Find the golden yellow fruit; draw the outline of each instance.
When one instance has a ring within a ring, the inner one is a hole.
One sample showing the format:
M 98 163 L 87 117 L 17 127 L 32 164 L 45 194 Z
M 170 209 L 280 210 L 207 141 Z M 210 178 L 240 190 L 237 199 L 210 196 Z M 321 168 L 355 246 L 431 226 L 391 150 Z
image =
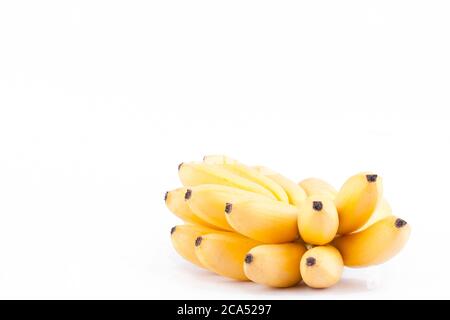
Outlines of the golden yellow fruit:
M 302 257 L 300 265 L 300 269 L 303 280 L 309 287 L 316 288 L 327 288 L 333 286 L 340 280 L 343 270 L 343 261 L 341 255 L 337 249 L 329 245 L 325 246 L 318 246 L 308 250 Z
M 409 238 L 411 230 L 410 225 L 403 220 L 394 216 L 389 216 L 377 222 L 363 231 L 358 232 L 338 237 L 333 241 L 333 245 L 341 252 L 345 265 L 351 267 L 363 267 L 380 264 L 390 259 L 398 253 L 404 246 Z
M 326 196 L 332 199 L 334 199 L 335 198 L 337 194 L 337 190 L 331 185 L 325 181 L 321 179 L 315 178 L 309 178 L 300 182 L 299 184 L 305 192 L 306 192 L 307 196 L 316 196 L 314 195 L 322 196 Z

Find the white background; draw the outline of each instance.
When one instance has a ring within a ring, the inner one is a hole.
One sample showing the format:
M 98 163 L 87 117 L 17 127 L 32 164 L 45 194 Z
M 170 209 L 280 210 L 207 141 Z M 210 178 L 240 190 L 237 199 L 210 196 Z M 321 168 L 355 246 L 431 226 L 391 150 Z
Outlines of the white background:
M 449 213 L 450 77 L 450 3 L 442 1 L 227 1 L 2 1 L 0 5 L 0 298 L 131 298 L 144 299 L 177 298 L 319 299 L 326 298 L 450 298 Z M 374 170 L 384 177 L 385 193 L 397 215 L 411 223 L 413 234 L 403 253 L 380 267 L 359 270 L 347 269 L 340 284 L 328 290 L 314 290 L 301 286 L 283 291 L 227 280 L 193 267 L 176 255 L 170 243 L 169 229 L 180 222 L 164 207 L 163 192 L 178 186 L 177 166 L 180 161 L 198 160 L 209 153 L 224 153 L 250 164 L 263 164 L 281 172 L 297 181 L 310 176 L 323 177 L 338 187 L 347 177 L 362 170 Z

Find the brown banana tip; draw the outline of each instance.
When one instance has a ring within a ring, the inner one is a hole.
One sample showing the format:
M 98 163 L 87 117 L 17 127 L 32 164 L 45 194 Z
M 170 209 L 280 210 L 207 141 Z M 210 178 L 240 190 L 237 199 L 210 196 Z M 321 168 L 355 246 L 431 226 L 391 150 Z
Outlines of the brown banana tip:
M 404 227 L 407 223 L 405 220 L 398 218 L 397 218 L 395 222 L 395 226 L 396 228 L 400 228 Z
M 313 201 L 313 206 L 312 206 L 315 211 L 321 211 L 323 208 L 323 203 L 320 201 Z
M 309 266 L 314 266 L 316 263 L 316 259 L 313 257 L 308 257 L 306 260 L 306 265 Z
M 167 191 L 166 191 L 164 196 L 164 200 L 166 203 L 168 196 L 169 192 Z
M 190 199 L 192 195 L 192 191 L 191 189 L 187 189 L 184 197 L 186 199 L 184 200 L 188 200 Z
M 178 166 L 178 170 L 180 170 L 184 163 L 182 161 Z
M 199 237 L 197 237 L 195 241 L 195 245 L 196 247 L 200 246 L 201 243 L 203 239 L 200 235 Z
M 232 210 L 232 204 L 230 203 L 226 203 L 225 208 L 225 213 L 230 214 Z
M 171 228 L 170 233 L 173 234 L 176 230 L 176 226 L 175 226 Z
M 249 253 L 245 256 L 245 263 L 248 264 L 252 263 L 253 259 L 253 255 Z
M 376 174 L 369 174 L 365 176 L 367 177 L 366 178 L 368 182 L 376 182 L 378 175 Z

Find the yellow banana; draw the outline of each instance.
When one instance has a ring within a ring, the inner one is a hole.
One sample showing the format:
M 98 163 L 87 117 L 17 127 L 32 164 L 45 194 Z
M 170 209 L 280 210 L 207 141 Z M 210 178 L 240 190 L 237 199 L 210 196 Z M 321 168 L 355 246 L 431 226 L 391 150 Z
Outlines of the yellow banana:
M 392 216 L 392 210 L 390 205 L 387 200 L 384 198 L 378 203 L 377 207 L 372 215 L 368 221 L 359 229 L 356 231 L 361 231 L 368 228 L 368 227 L 372 225 L 378 221 L 389 216 Z
M 224 207 L 227 220 L 234 230 L 250 238 L 266 243 L 281 243 L 294 241 L 299 237 L 297 224 L 298 208 L 292 205 L 278 201 L 265 198 L 254 199 L 244 198 L 236 199 L 232 202 L 227 202 Z
M 238 175 L 256 183 L 262 186 L 268 190 L 279 200 L 285 202 L 289 202 L 288 196 L 283 188 L 278 184 L 271 179 L 260 173 L 256 169 L 241 163 L 233 159 L 223 155 L 211 155 L 203 157 L 204 163 L 220 166 Z
M 357 230 L 365 224 L 369 220 L 382 197 L 382 179 L 378 175 L 370 173 L 362 173 L 353 176 L 348 179 L 341 188 L 335 199 L 336 208 L 337 208 L 339 216 L 339 225 L 338 234 L 346 234 Z
M 210 224 L 197 216 L 189 207 L 186 202 L 185 197 L 188 188 L 179 188 L 174 190 L 166 192 L 165 197 L 165 202 L 170 211 L 180 218 L 185 222 L 203 225 L 211 227 L 214 227 L 214 225 Z
M 195 186 L 203 184 L 219 184 L 234 187 L 253 192 L 262 194 L 274 199 L 276 198 L 270 191 L 259 184 L 241 176 L 221 166 L 207 163 L 192 163 L 183 163 L 179 165 L 179 169 L 178 171 L 180 179 L 184 186 Z
M 248 198 L 254 199 L 254 201 L 264 200 L 266 197 L 256 193 L 250 192 L 240 189 L 222 185 L 206 184 L 190 187 L 188 196 L 186 201 L 190 209 L 199 217 L 210 224 L 225 230 L 234 231 L 232 227 L 229 225 L 224 212 L 226 203 L 234 201 L 237 198 L 243 199 Z
M 337 190 L 335 188 L 325 181 L 321 179 L 315 178 L 307 178 L 309 179 L 302 180 L 299 184 L 306 193 L 308 197 L 309 196 L 318 195 L 327 196 L 333 199 L 335 198 L 337 194 Z
M 198 237 L 195 241 L 195 253 L 198 259 L 207 269 L 220 275 L 238 280 L 248 280 L 247 276 L 245 275 L 243 266 L 246 254 L 254 247 L 262 243 L 231 232 L 222 232 L 220 233 L 211 233 Z
M 389 216 L 377 222 L 363 231 L 338 237 L 334 240 L 333 245 L 341 252 L 345 265 L 351 267 L 362 267 L 380 264 L 388 260 L 397 254 L 405 245 L 409 237 L 411 230 L 410 226 L 403 220 L 394 216 Z
M 171 237 L 172 243 L 175 249 L 183 258 L 192 263 L 198 266 L 203 267 L 203 266 L 198 259 L 195 253 L 195 240 L 199 237 L 203 235 L 209 233 L 216 232 L 218 231 L 204 226 L 196 225 L 185 224 L 176 226 L 171 229 Z
M 316 245 L 323 245 L 331 242 L 336 235 L 339 224 L 338 214 L 334 202 L 326 196 L 311 196 L 299 207 L 298 226 L 300 235 L 305 242 Z
M 262 174 L 266 176 L 282 187 L 287 195 L 290 204 L 298 206 L 305 200 L 307 196 L 305 191 L 298 185 L 289 179 L 284 176 L 269 169 L 261 166 L 256 166 L 258 167 L 253 167 L 257 170 Z
M 285 244 L 272 244 L 262 245 L 255 247 L 249 251 L 245 258 L 244 269 L 245 275 L 251 280 L 257 283 L 273 287 L 289 287 L 295 285 L 302 280 L 299 268 L 300 260 L 306 249 L 304 245 L 299 243 L 287 243 Z
M 330 245 L 325 246 L 319 246 L 308 250 L 302 257 L 300 265 L 300 269 L 303 280 L 309 287 L 316 288 L 327 288 L 333 286 L 340 280 L 343 270 L 343 260 L 338 250 Z

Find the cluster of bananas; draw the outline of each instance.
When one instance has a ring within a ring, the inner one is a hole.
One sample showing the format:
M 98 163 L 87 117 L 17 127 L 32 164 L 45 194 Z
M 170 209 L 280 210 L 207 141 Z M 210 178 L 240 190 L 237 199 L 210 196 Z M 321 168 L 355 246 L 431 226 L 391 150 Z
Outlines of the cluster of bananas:
M 382 263 L 396 255 L 409 239 L 410 227 L 404 220 L 393 216 L 389 205 L 382 196 L 382 178 L 372 173 L 361 173 L 349 178 L 338 191 L 323 180 L 312 178 L 304 180 L 298 184 L 271 170 L 260 166 L 251 167 L 225 156 L 206 156 L 203 162 L 182 163 L 178 170 L 183 187 L 165 193 L 165 201 L 168 208 L 186 223 L 172 228 L 171 235 L 173 246 L 180 255 L 194 264 L 223 276 L 239 280 L 248 280 L 274 287 L 292 287 L 302 280 L 309 286 L 315 288 L 324 288 L 332 286 L 340 280 L 344 266 L 353 267 L 364 267 Z

